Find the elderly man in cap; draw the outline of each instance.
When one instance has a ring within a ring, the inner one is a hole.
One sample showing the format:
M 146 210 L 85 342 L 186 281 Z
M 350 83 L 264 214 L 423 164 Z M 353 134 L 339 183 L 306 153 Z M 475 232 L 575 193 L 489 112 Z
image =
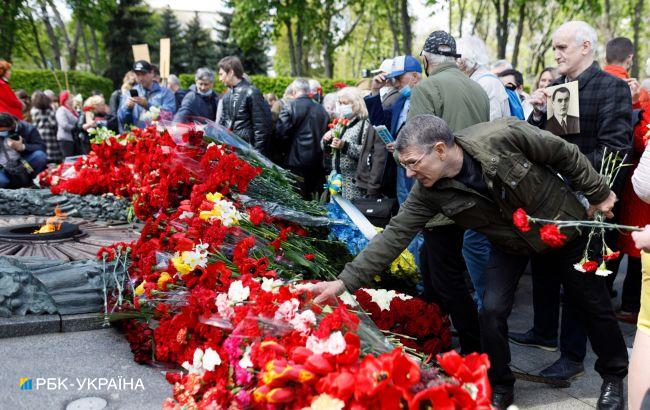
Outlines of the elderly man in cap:
M 429 299 L 435 299 L 449 313 L 458 332 L 462 352 L 467 353 L 481 350 L 480 336 L 478 330 L 478 312 L 467 285 L 467 267 L 462 255 L 464 230 L 442 214 L 438 214 L 431 219 L 423 230 L 424 245 L 421 253 L 420 264 L 425 292 L 424 296 Z M 429 35 L 420 53 L 427 78 L 422 80 L 412 91 L 411 102 L 408 119 L 424 114 L 440 116 L 454 132 L 482 122 L 489 121 L 489 100 L 484 90 L 460 71 L 455 61 L 461 56 L 457 54 L 455 38 L 443 31 L 435 31 Z
M 395 102 L 400 96 L 399 92 L 392 83 L 386 82 L 379 90 L 379 95 L 384 109 L 389 110 Z M 376 69 L 369 72 L 375 76 L 382 74 L 385 75 L 391 73 L 393 58 L 389 58 L 383 60 L 380 66 Z
M 389 73 L 379 73 L 372 79 L 371 94 L 364 98 L 365 103 L 368 110 L 370 122 L 374 125 L 385 125 L 393 136 L 395 138 L 406 121 L 410 106 L 411 89 L 420 82 L 422 69 L 420 63 L 416 58 L 410 55 L 394 57 Z M 397 169 L 397 197 L 400 203 L 404 201 L 413 183 L 407 179 L 403 170 Z M 397 97 L 389 108 L 384 108 L 385 104 L 381 103 L 380 90 L 388 84 L 392 85 L 397 92 Z M 394 167 L 388 167 L 386 171 L 390 173 L 387 177 L 395 179 Z M 388 151 L 393 152 L 394 142 L 387 145 Z
M 123 95 L 121 103 L 117 113 L 120 131 L 124 130 L 125 126 L 132 125 L 138 127 L 146 127 L 150 120 L 147 114 L 153 106 L 160 110 L 160 115 L 171 118 L 176 111 L 176 102 L 174 94 L 170 89 L 162 87 L 154 79 L 154 68 L 150 63 L 144 60 L 140 60 L 134 63 L 133 69 L 137 77 L 137 85 L 133 87 L 131 95 Z M 137 96 L 133 94 L 137 91 Z

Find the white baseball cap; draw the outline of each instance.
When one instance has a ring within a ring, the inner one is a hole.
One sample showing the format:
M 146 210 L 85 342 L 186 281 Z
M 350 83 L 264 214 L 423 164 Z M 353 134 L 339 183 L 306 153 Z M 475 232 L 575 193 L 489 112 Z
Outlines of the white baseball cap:
M 388 58 L 383 60 L 379 68 L 371 71 L 372 74 L 386 73 L 390 73 L 392 68 L 393 60 L 392 58 Z

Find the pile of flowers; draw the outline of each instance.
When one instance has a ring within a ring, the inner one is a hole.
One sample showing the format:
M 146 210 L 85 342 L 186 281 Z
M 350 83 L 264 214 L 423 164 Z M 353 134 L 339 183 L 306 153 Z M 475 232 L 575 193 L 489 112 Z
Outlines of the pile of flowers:
M 452 352 L 437 357 L 444 374 L 409 352 L 437 353 L 448 346 L 448 320 L 432 305 L 396 293 L 388 303 L 391 319 L 384 319 L 388 331 L 401 330 L 404 348 L 394 347 L 372 322 L 367 321 L 357 306 L 349 308 L 339 300 L 326 305 L 314 304 L 309 281 L 333 279 L 339 270 L 319 246 L 315 233 L 289 220 L 272 217 L 261 205 L 249 206 L 240 198 L 270 170 L 244 159 L 228 146 L 206 141 L 201 131 L 190 130 L 177 139 L 164 129 L 153 127 L 99 140 L 88 157 L 41 175 L 54 192 L 95 193 L 109 192 L 131 198 L 135 215 L 144 223 L 138 242 L 118 243 L 97 252 L 107 271 L 105 278 L 116 278 L 117 267 L 128 267 L 127 279 L 118 281 L 106 295 L 105 308 L 125 334 L 138 363 L 157 361 L 176 365 L 179 371 L 168 372 L 166 378 L 175 387 L 163 407 L 169 409 L 212 408 L 387 408 L 440 406 L 470 408 L 489 408 L 491 394 L 487 376 L 487 356 L 475 354 L 463 358 Z M 282 204 L 309 209 L 310 204 Z M 364 292 L 356 296 L 364 304 Z M 423 334 L 421 327 L 431 326 Z
M 397 292 L 393 290 L 379 289 L 359 289 L 354 296 L 355 301 L 368 313 L 375 324 L 382 330 L 395 336 L 401 345 L 416 352 L 434 355 L 451 347 L 451 335 L 449 318 L 441 313 L 440 309 L 435 303 L 428 303 L 421 299 Z M 353 304 L 349 305 L 354 308 Z

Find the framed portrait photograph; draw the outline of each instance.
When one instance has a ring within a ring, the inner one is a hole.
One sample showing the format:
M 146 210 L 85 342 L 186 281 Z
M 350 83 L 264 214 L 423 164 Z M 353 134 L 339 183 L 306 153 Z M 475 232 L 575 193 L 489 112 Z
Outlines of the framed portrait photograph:
M 579 105 L 579 90 L 577 81 L 571 82 L 547 88 L 549 94 L 547 98 L 547 117 L 546 130 L 558 136 L 572 134 L 576 134 L 580 133 Z

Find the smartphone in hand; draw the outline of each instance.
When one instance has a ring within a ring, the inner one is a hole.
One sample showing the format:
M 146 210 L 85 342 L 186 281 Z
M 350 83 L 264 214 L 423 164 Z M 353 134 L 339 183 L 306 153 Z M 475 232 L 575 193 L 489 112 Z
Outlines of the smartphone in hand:
M 138 97 L 139 95 L 137 90 L 132 88 L 132 89 L 129 90 L 130 95 L 133 99 L 133 97 Z

